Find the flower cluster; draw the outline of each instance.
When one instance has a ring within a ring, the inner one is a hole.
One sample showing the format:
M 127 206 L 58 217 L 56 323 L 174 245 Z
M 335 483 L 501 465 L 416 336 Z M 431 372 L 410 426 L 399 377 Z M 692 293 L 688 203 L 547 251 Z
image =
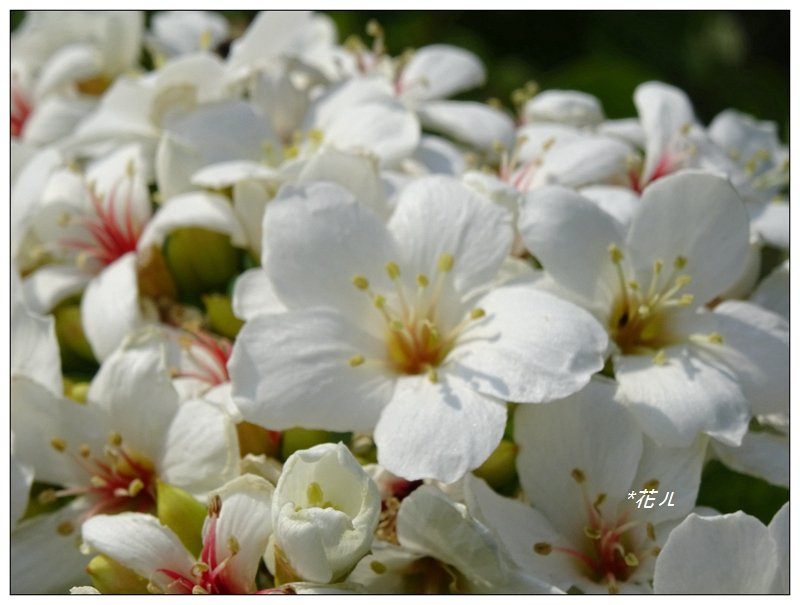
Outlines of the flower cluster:
M 263 12 L 236 36 L 222 16 L 203 12 L 155 13 L 148 24 L 139 12 L 29 12 L 11 40 L 11 296 L 11 592 L 200 593 L 331 593 L 788 592 L 788 503 L 767 527 L 743 512 L 725 515 L 696 505 L 704 463 L 712 456 L 736 471 L 788 488 L 789 375 L 788 154 L 772 124 L 726 110 L 705 127 L 681 90 L 661 82 L 642 83 L 634 93 L 637 117 L 607 121 L 599 100 L 581 92 L 519 88 L 511 108 L 450 98 L 484 82 L 482 61 L 464 49 L 436 44 L 392 56 L 378 23 L 369 24 L 369 38 L 340 44 L 328 17 L 304 12 Z M 663 505 L 638 506 L 634 495 L 669 494 Z

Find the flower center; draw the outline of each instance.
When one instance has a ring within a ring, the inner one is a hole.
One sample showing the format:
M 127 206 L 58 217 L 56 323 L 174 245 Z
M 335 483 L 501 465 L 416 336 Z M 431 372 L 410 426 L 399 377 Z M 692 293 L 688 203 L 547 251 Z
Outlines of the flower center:
M 209 506 L 208 521 L 208 528 L 199 560 L 192 566 L 191 573 L 189 577 L 176 571 L 162 568 L 158 570 L 171 580 L 166 590 L 171 593 L 196 594 L 240 594 L 234 587 L 230 586 L 226 576 L 223 572 L 232 558 L 237 555 L 240 549 L 238 541 L 233 537 L 229 538 L 227 546 L 229 553 L 224 559 L 218 561 L 216 542 L 217 544 L 216 527 L 222 503 L 219 496 L 214 496 Z
M 20 136 L 24 126 L 32 110 L 32 108 L 26 97 L 12 83 L 11 94 L 11 110 L 10 114 L 11 136 L 15 138 Z
M 66 441 L 59 437 L 53 438 L 50 443 L 55 450 L 70 456 L 75 462 L 88 476 L 88 484 L 59 490 L 49 489 L 40 493 L 39 498 L 43 504 L 51 503 L 59 498 L 75 496 L 87 496 L 93 503 L 91 508 L 80 517 L 79 524 L 94 515 L 104 513 L 115 513 L 123 511 L 154 512 L 156 500 L 156 475 L 154 466 L 150 460 L 124 445 L 120 433 L 112 432 L 101 456 L 94 456 L 88 444 L 81 444 L 76 452 L 69 452 Z M 68 534 L 75 528 L 74 524 L 68 522 L 59 527 L 59 532 Z
M 579 548 L 554 545 L 543 542 L 536 543 L 533 548 L 537 554 L 547 555 L 553 552 L 559 552 L 573 559 L 587 577 L 594 582 L 605 584 L 609 593 L 619 593 L 619 582 L 626 582 L 644 559 L 658 554 L 658 549 L 655 545 L 655 531 L 653 525 L 639 520 L 629 520 L 629 512 L 627 508 L 614 518 L 608 519 L 600 508 L 606 498 L 606 494 L 598 493 L 594 499 L 591 499 L 585 484 L 586 480 L 585 472 L 577 468 L 571 471 L 571 476 L 579 486 L 586 516 L 586 524 L 583 529 L 585 540 Z M 641 530 L 644 525 L 645 535 L 641 536 Z
M 227 363 L 233 350 L 231 344 L 227 339 L 215 337 L 199 328 L 186 327 L 188 334 L 180 337 L 180 342 L 186 361 L 185 369 L 173 369 L 173 378 L 193 378 L 213 386 L 231 381 L 227 368 Z
M 94 258 L 103 266 L 107 266 L 127 253 L 136 251 L 138 240 L 144 228 L 138 223 L 133 214 L 133 184 L 131 179 L 127 196 L 122 199 L 123 208 L 120 214 L 117 210 L 118 186 L 111 190 L 107 202 L 95 191 L 94 187 L 90 187 L 90 195 L 94 213 L 89 216 L 79 219 L 88 233 L 88 237 L 84 239 L 64 239 L 59 242 L 64 247 L 80 251 L 78 258 L 79 264 L 85 263 L 88 258 Z M 64 215 L 62 223 L 65 227 L 73 218 L 69 215 Z
M 486 313 L 480 308 L 473 309 L 464 320 L 444 332 L 440 328 L 442 322 L 439 314 L 445 281 L 455 262 L 452 255 L 446 253 L 439 256 L 433 281 L 425 274 L 416 275 L 416 292 L 408 294 L 400 278 L 400 267 L 394 262 L 387 262 L 386 271 L 394 286 L 394 292 L 386 294 L 393 299 L 393 304 L 388 303 L 387 296 L 374 291 L 366 277 L 359 275 L 352 277 L 354 286 L 369 296 L 373 306 L 381 315 L 385 323 L 386 358 L 382 361 L 395 371 L 404 374 L 417 374 L 426 373 L 431 382 L 438 382 L 436 368 L 442 364 L 460 336 L 470 323 L 483 317 Z M 360 366 L 367 360 L 361 355 L 355 355 L 348 360 L 352 367 Z

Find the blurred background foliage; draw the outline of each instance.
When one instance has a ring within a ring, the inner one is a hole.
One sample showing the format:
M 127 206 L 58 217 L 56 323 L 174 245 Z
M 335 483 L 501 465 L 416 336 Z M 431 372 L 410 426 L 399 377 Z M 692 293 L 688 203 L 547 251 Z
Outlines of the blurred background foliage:
M 510 106 L 509 93 L 531 79 L 543 88 L 578 89 L 599 97 L 609 118 L 634 117 L 633 91 L 640 82 L 658 80 L 682 87 L 693 101 L 698 118 L 706 124 L 721 110 L 732 107 L 761 118 L 779 122 L 782 138 L 788 140 L 789 110 L 789 11 L 335 11 L 328 13 L 337 25 L 340 41 L 357 34 L 367 41 L 366 24 L 373 17 L 384 27 L 388 51 L 395 56 L 407 48 L 445 42 L 472 50 L 484 61 L 488 71 L 487 85 L 463 96 L 482 101 L 494 96 Z M 234 31 L 243 31 L 255 13 L 251 11 L 222 11 L 234 25 Z M 24 12 L 12 11 L 12 31 L 24 17 Z

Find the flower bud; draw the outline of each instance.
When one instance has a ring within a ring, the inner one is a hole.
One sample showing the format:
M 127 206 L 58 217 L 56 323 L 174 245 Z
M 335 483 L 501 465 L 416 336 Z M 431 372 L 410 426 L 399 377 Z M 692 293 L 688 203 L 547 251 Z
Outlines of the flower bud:
M 479 467 L 473 471 L 474 474 L 486 480 L 489 485 L 496 490 L 507 486 L 513 483 L 516 475 L 516 458 L 518 447 L 515 443 L 506 440 L 502 440 L 495 450 L 485 462 Z
M 197 557 L 203 545 L 202 538 L 202 529 L 206 516 L 206 507 L 185 491 L 179 488 L 159 481 L 157 485 L 157 515 L 160 522 L 168 527 L 176 534 L 188 551 Z
M 343 444 L 324 443 L 307 450 L 297 451 L 287 460 L 275 490 L 272 512 L 274 533 L 271 545 L 274 550 L 272 561 L 274 568 L 276 557 L 280 564 L 276 578 L 277 584 L 300 578 L 308 581 L 326 583 L 335 582 L 348 574 L 360 559 L 369 552 L 380 511 L 380 497 L 375 484 Z
M 214 293 L 202 297 L 203 304 L 206 308 L 207 315 L 210 328 L 215 332 L 232 340 L 235 339 L 244 322 L 233 314 L 231 298 L 225 295 Z
M 231 278 L 238 272 L 240 252 L 230 244 L 230 238 L 226 235 L 195 227 L 188 227 L 175 230 L 169 236 L 164 245 L 164 258 L 183 298 L 194 299 L 209 291 L 223 291 Z
M 85 569 L 91 577 L 93 586 L 102 594 L 148 594 L 148 580 L 144 578 L 105 555 L 98 555 L 91 560 Z

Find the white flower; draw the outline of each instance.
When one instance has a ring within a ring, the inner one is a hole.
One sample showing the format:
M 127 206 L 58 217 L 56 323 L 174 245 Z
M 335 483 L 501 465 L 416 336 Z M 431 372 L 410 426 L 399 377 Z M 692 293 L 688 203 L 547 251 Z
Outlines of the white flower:
M 272 512 L 273 535 L 267 560 L 278 584 L 300 579 L 313 582 L 330 583 L 342 579 L 370 549 L 380 510 L 380 498 L 375 484 L 344 445 L 327 443 L 296 452 L 287 459 L 275 490 Z
M 34 480 L 53 485 L 39 496 L 44 503 L 75 496 L 71 503 L 53 513 L 36 516 L 21 524 L 12 536 L 14 592 L 35 592 L 43 589 L 40 568 L 46 561 L 63 559 L 59 573 L 47 579 L 47 590 L 58 590 L 61 582 L 74 581 L 86 563 L 76 550 L 75 533 L 85 520 L 96 514 L 130 510 L 149 511 L 155 508 L 156 481 L 161 480 L 199 496 L 217 487 L 236 474 L 239 455 L 238 441 L 233 421 L 217 406 L 201 400 L 192 400 L 180 404 L 166 368 L 157 351 L 132 348 L 118 350 L 105 362 L 92 382 L 86 405 L 59 398 L 37 384 L 22 377 L 15 377 L 12 383 L 11 425 L 15 435 L 15 454 L 21 462 L 34 468 Z
M 661 448 L 641 434 L 625 408 L 614 400 L 614 384 L 596 377 L 585 389 L 554 405 L 517 407 L 514 420 L 516 440 L 520 447 L 517 462 L 520 483 L 533 507 L 497 495 L 480 480 L 470 476 L 465 483 L 465 497 L 470 511 L 496 532 L 514 560 L 526 572 L 566 590 L 574 586 L 587 593 L 649 592 L 654 560 L 672 525 L 691 511 L 696 498 L 707 439 L 702 437 L 689 448 Z M 655 490 L 650 506 L 635 506 L 641 490 Z
M 549 188 L 532 193 L 521 212 L 520 233 L 528 249 L 540 260 L 557 285 L 590 310 L 606 327 L 617 349 L 612 356 L 620 397 L 627 403 L 646 433 L 658 441 L 670 445 L 689 445 L 701 431 L 732 445 L 739 444 L 749 421 L 752 403 L 764 393 L 775 406 L 775 389 L 785 389 L 786 343 L 760 327 L 756 312 L 733 318 L 728 314 L 708 312 L 703 305 L 712 301 L 736 279 L 748 248 L 748 219 L 744 204 L 729 184 L 719 177 L 698 172 L 686 171 L 661 179 L 646 189 L 628 231 L 586 199 L 565 189 Z
M 256 592 L 256 574 L 272 528 L 270 515 L 273 487 L 268 481 L 253 475 L 244 475 L 229 482 L 211 497 L 208 514 L 203 529 L 203 547 L 197 558 L 188 552 L 174 532 L 160 523 L 155 516 L 139 513 L 123 513 L 116 515 L 98 515 L 85 522 L 82 527 L 82 537 L 85 544 L 149 580 L 150 591 L 174 594 L 248 594 Z
M 657 594 L 789 594 L 789 506 L 787 502 L 774 516 L 767 528 L 757 519 L 740 511 L 736 513 L 709 517 L 691 514 L 671 532 L 656 562 L 653 587 Z
M 443 177 L 428 177 L 412 183 L 402 191 L 388 226 L 340 187 L 322 183 L 299 188 L 286 187 L 267 212 L 264 227 L 264 266 L 275 293 L 290 311 L 258 315 L 246 323 L 235 343 L 230 365 L 235 401 L 246 420 L 276 429 L 294 427 L 374 431 L 380 465 L 409 480 L 425 477 L 451 482 L 482 463 L 499 443 L 505 425 L 506 401 L 539 402 L 565 396 L 581 388 L 602 365 L 601 355 L 608 343 L 599 325 L 577 307 L 524 284 L 488 290 L 509 252 L 513 234 L 507 212 L 453 180 Z

